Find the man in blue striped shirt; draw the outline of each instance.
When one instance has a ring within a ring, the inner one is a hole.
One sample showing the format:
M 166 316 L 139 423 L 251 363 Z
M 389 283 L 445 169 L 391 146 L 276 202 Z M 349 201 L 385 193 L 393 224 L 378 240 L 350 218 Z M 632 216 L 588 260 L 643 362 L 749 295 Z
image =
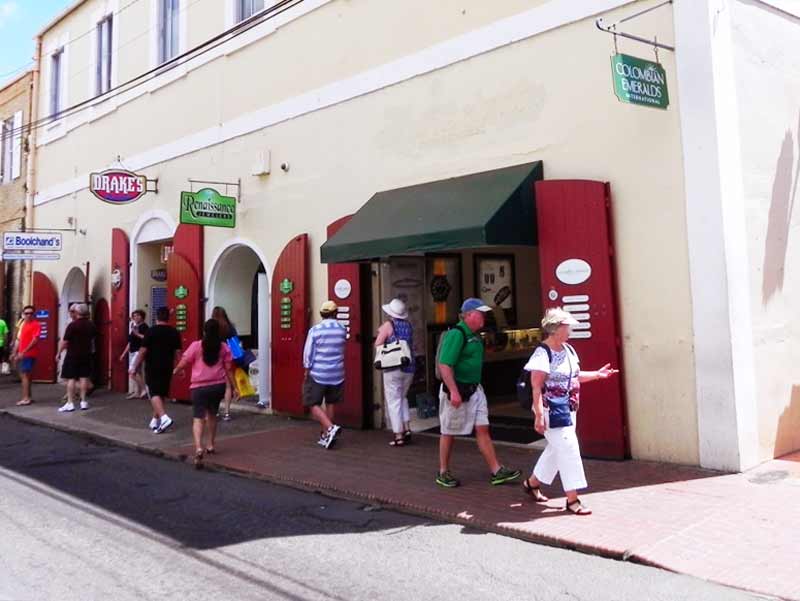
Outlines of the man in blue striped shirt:
M 328 300 L 320 307 L 321 322 L 310 329 L 305 344 L 303 358 L 305 373 L 303 388 L 303 405 L 308 407 L 313 418 L 320 423 L 322 430 L 318 444 L 327 449 L 333 445 L 341 428 L 333 422 L 335 404 L 342 401 L 345 375 L 344 357 L 347 334 L 346 328 L 335 319 L 338 308 L 333 301 Z M 325 408 L 321 408 L 324 400 Z

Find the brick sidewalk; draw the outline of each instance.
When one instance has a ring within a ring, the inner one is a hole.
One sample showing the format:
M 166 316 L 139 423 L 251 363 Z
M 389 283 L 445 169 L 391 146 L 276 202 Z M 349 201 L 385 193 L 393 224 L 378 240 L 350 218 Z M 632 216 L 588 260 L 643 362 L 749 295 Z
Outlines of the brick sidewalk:
M 586 460 L 585 464 L 590 490 L 581 496 L 595 513 L 583 518 L 565 513 L 559 483 L 544 492 L 553 499 L 546 504 L 536 504 L 524 496 L 518 484 L 493 487 L 488 483 L 488 473 L 473 441 L 457 440 L 452 470 L 462 481 L 462 488 L 444 491 L 433 483 L 437 460 L 437 438 L 425 435 L 416 435 L 411 446 L 390 449 L 386 433 L 370 431 L 346 431 L 334 450 L 326 451 L 315 445 L 317 431 L 313 424 L 274 417 L 237 415 L 233 422 L 221 425 L 218 453 L 208 465 L 289 485 L 379 504 L 480 529 L 612 557 L 641 562 L 750 591 L 800 601 L 800 581 L 795 572 L 800 560 L 796 532 L 800 519 L 800 453 L 764 464 L 746 474 L 724 474 L 688 467 L 640 461 L 612 462 Z M 174 405 L 178 423 L 174 433 L 155 437 L 140 426 L 147 412 L 140 402 L 122 401 L 118 395 L 100 394 L 89 413 L 63 415 L 56 412 L 58 388 L 49 389 L 38 398 L 53 397 L 28 408 L 14 408 L 4 387 L 0 384 L 0 407 L 20 418 L 183 459 L 191 454 L 188 407 Z M 538 453 L 524 448 L 502 446 L 498 450 L 502 462 L 527 471 Z

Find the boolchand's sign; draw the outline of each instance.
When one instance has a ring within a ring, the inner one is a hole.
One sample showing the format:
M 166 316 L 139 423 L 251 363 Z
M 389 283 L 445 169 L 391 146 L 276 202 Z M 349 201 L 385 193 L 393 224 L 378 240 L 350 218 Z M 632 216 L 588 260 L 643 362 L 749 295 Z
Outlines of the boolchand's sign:
M 180 223 L 208 226 L 234 228 L 236 224 L 236 198 L 220 195 L 215 189 L 205 188 L 195 192 L 181 192 Z
M 648 61 L 625 54 L 616 54 L 611 57 L 612 73 L 615 94 L 621 102 L 663 109 L 668 108 L 669 102 L 666 73 L 663 67 L 658 63 Z
M 90 190 L 98 199 L 111 204 L 126 204 L 136 201 L 147 192 L 147 179 L 145 175 L 141 175 L 122 169 L 111 169 L 96 173 L 90 173 Z

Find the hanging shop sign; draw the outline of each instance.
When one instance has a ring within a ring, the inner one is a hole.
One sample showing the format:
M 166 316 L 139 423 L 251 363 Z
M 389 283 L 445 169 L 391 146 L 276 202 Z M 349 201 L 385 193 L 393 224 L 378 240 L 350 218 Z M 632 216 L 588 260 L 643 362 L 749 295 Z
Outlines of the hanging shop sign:
M 147 179 L 145 175 L 141 175 L 122 169 L 110 169 L 97 173 L 90 173 L 90 191 L 99 199 L 110 204 L 119 205 L 131 203 L 142 197 L 147 191 Z
M 3 235 L 3 251 L 42 251 L 57 252 L 62 250 L 62 235 L 57 232 L 5 232 Z
M 621 102 L 655 108 L 666 109 L 669 104 L 669 99 L 665 69 L 659 63 L 649 61 L 628 55 L 616 53 L 611 57 L 612 75 L 615 94 Z
M 195 192 L 181 192 L 180 223 L 189 224 L 207 226 L 234 228 L 236 224 L 236 198 L 221 195 L 218 191 L 211 188 L 205 188 Z

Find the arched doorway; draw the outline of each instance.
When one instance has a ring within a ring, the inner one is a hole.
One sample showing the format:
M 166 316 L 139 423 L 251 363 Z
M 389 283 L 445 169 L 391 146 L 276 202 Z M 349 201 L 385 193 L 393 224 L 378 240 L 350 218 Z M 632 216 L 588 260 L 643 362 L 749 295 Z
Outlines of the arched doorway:
M 69 306 L 75 303 L 79 303 L 86 302 L 86 277 L 83 269 L 76 267 L 72 267 L 68 273 L 64 281 L 59 299 L 59 339 L 62 338 L 65 330 L 70 321 L 68 312 Z
M 133 229 L 130 238 L 130 257 L 131 263 L 129 279 L 129 310 L 142 309 L 146 311 L 148 320 L 151 324 L 158 306 L 166 305 L 166 259 L 172 248 L 172 242 L 177 226 L 173 218 L 166 211 L 152 210 L 142 214 Z
M 256 245 L 247 240 L 237 238 L 229 241 L 218 252 L 212 262 L 212 267 L 206 286 L 208 293 L 208 301 L 206 305 L 206 316 L 209 317 L 215 305 L 224 307 L 230 319 L 235 325 L 245 348 L 256 350 L 258 373 L 258 388 L 259 402 L 270 407 L 270 285 L 269 269 L 263 255 Z

